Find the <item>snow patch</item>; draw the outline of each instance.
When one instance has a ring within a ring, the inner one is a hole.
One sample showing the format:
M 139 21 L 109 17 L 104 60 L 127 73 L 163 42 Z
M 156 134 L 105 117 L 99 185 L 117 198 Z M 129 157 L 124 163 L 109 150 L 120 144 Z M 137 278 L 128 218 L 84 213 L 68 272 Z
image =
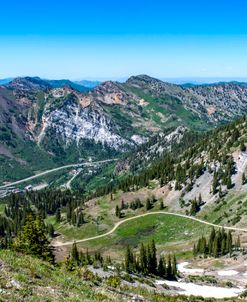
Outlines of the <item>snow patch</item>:
M 204 271 L 204 269 L 195 268 L 195 269 L 186 268 L 187 265 L 188 267 L 189 263 L 190 262 L 184 262 L 177 265 L 177 267 L 178 271 L 182 273 L 186 273 L 190 274 L 197 273 L 203 273 Z
M 245 290 L 241 287 L 237 288 L 227 288 L 212 286 L 202 285 L 198 285 L 193 283 L 189 283 L 177 281 L 156 280 L 156 284 L 165 284 L 169 286 L 179 288 L 178 292 L 179 294 L 183 294 L 188 296 L 192 295 L 197 296 L 201 296 L 205 298 L 231 298 L 236 297 Z
M 240 273 L 234 270 L 221 270 L 223 271 L 218 271 L 218 275 L 221 276 L 233 276 L 238 274 Z

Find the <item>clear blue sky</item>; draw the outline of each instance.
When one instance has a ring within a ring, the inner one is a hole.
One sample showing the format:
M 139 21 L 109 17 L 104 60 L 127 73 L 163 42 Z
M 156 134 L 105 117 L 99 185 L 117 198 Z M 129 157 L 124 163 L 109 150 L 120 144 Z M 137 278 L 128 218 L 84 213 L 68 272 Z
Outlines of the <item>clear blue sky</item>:
M 137 0 L 93 1 L 74 0 L 66 1 L 61 0 L 23 1 L 12 0 L 1 2 L 0 7 L 1 12 L 0 23 L 0 78 L 13 76 L 34 75 L 49 78 L 68 78 L 72 79 L 95 78 L 119 78 L 131 75 L 144 73 L 161 78 L 184 77 L 247 77 L 247 26 L 246 22 L 247 0 L 226 1 L 220 0 L 189 0 L 185 1 L 177 0 L 169 1 L 163 0 L 141 1 Z

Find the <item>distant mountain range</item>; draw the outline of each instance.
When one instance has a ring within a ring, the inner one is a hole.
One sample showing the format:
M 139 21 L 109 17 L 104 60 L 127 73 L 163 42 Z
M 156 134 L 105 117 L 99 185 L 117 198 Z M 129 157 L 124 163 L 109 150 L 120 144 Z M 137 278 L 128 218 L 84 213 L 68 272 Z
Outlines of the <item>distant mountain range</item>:
M 95 81 L 84 80 L 80 81 L 76 81 L 74 82 L 85 87 L 92 88 L 93 88 L 97 86 L 102 82 L 98 81 Z
M 8 83 L 12 81 L 14 78 L 7 78 L 5 79 L 0 79 L 0 85 L 3 85 Z
M 245 114 L 247 110 L 247 86 L 241 83 L 225 83 L 195 86 L 184 86 L 172 84 L 144 75 L 130 77 L 125 83 L 109 81 L 100 84 L 93 89 L 65 80 L 46 80 L 34 77 L 17 78 L 0 87 L 0 180 L 18 178 L 29 175 L 36 171 L 66 163 L 74 162 L 90 157 L 96 160 L 120 155 L 127 150 L 131 150 L 144 143 L 154 136 L 169 128 L 176 128 L 182 126 L 188 129 L 203 131 L 213 128 L 218 124 L 225 123 Z
M 77 81 L 71 81 L 67 79 L 55 80 L 45 79 L 41 79 L 38 77 L 32 77 L 33 79 L 37 78 L 36 79 L 42 80 L 46 82 L 51 85 L 51 87 L 55 88 L 59 88 L 64 86 L 68 86 L 72 87 L 72 88 L 82 92 L 84 91 L 88 91 L 90 88 L 94 88 L 95 87 L 101 83 L 100 81 L 91 81 L 87 80 Z M 7 78 L 5 79 L 0 79 L 0 85 L 4 85 L 9 83 L 15 79 L 16 78 Z

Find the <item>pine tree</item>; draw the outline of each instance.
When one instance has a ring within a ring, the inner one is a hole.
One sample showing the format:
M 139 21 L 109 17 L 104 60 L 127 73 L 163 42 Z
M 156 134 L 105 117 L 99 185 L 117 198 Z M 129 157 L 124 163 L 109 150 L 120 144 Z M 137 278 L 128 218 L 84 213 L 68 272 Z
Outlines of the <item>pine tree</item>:
M 199 210 L 199 207 L 195 198 L 194 200 L 192 200 L 190 212 L 190 215 L 194 216 Z
M 196 257 L 197 255 L 197 251 L 195 243 L 193 246 L 193 256 Z
M 198 199 L 198 204 L 201 205 L 202 205 L 202 197 L 200 192 Z
M 219 194 L 220 199 L 223 195 L 222 194 L 222 188 L 220 184 L 218 192 Z
M 52 224 L 48 224 L 48 226 L 47 227 L 49 236 L 52 238 L 54 237 L 54 228 Z
M 71 222 L 72 214 L 72 209 L 71 204 L 68 203 L 66 207 L 67 221 L 70 222 Z
M 146 249 L 143 243 L 142 242 L 140 249 L 140 254 L 139 259 L 140 259 L 139 261 L 140 269 L 142 273 L 146 273 L 147 271 L 147 254 Z
M 171 256 L 169 253 L 167 261 L 167 269 L 166 270 L 167 278 L 170 279 L 172 278 L 172 265 L 171 260 Z
M 132 271 L 133 267 L 133 253 L 129 245 L 126 247 L 125 258 L 125 268 L 128 273 L 130 273 Z
M 76 243 L 75 241 L 72 246 L 71 257 L 71 258 L 77 265 L 79 262 L 79 258 L 80 260 L 79 255 L 79 254 Z
M 79 212 L 79 214 L 77 216 L 76 226 L 79 227 L 83 224 L 85 223 L 84 216 L 83 212 Z
M 243 141 L 241 141 L 240 145 L 240 149 L 243 153 L 244 152 L 246 151 L 246 147 Z
M 172 275 L 173 277 L 177 276 L 177 264 L 175 254 L 173 254 L 172 261 Z
M 227 238 L 227 250 L 231 258 L 232 252 L 232 235 L 230 231 L 228 231 Z
M 91 256 L 90 255 L 88 249 L 86 251 L 86 258 L 85 256 L 86 260 L 86 264 L 88 265 L 92 264 Z
M 246 182 L 246 177 L 244 172 L 242 175 L 242 184 L 243 186 Z
M 121 210 L 125 209 L 125 204 L 123 199 L 122 198 L 121 205 Z
M 146 209 L 147 211 L 151 209 L 152 207 L 152 205 L 149 198 L 146 200 Z
M 152 267 L 151 271 L 154 275 L 156 273 L 157 263 L 156 248 L 154 238 L 151 243 L 151 248 L 150 246 L 151 252 L 151 263 Z
M 222 239 L 221 244 L 221 255 L 225 255 L 226 249 L 226 243 L 227 245 L 225 235 Z
M 215 230 L 216 229 L 212 228 L 211 233 L 209 239 L 208 246 L 209 254 L 212 255 L 213 251 L 213 245 L 216 233 L 215 235 Z
M 213 178 L 212 191 L 212 192 L 214 196 L 217 192 L 217 188 L 219 183 L 218 179 L 218 175 L 217 172 L 214 172 Z
M 117 204 L 115 211 L 116 216 L 119 218 L 121 218 L 122 214 L 121 215 L 121 211 L 118 205 Z
M 157 270 L 158 271 L 158 275 L 163 278 L 167 277 L 166 276 L 166 267 L 164 259 L 161 255 L 160 257 Z
M 56 211 L 56 217 L 55 215 L 56 221 L 58 224 L 61 220 L 61 211 L 59 207 Z
M 232 187 L 231 175 L 230 172 L 227 176 L 227 182 L 226 180 L 227 189 L 231 189 Z
M 216 257 L 214 258 L 218 257 L 219 245 L 219 239 L 218 234 L 217 234 L 214 239 L 213 243 L 213 247 L 212 252 L 213 257 Z
M 26 217 L 25 223 L 22 230 L 18 234 L 18 235 L 14 240 L 13 247 L 17 250 L 29 254 L 34 255 L 41 258 L 52 262 L 54 261 L 54 257 L 52 253 L 51 249 L 49 245 L 49 242 L 46 236 L 46 228 L 44 222 L 40 216 L 35 219 L 32 214 L 28 214 Z

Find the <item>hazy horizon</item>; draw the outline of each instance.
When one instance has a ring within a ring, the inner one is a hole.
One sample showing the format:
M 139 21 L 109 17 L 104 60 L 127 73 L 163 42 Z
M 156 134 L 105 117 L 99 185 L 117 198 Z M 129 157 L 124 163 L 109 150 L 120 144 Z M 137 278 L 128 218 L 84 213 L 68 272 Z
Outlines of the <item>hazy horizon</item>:
M 170 78 L 164 77 L 160 77 L 150 76 L 156 78 L 165 82 L 167 82 L 175 84 L 210 84 L 222 82 L 242 82 L 247 83 L 247 77 L 204 77 L 206 78 L 200 77 L 176 77 Z M 73 82 L 89 81 L 96 82 L 112 81 L 125 82 L 129 77 L 134 76 L 139 76 L 136 74 L 124 77 L 86 77 L 76 79 L 66 78 L 56 78 L 42 77 L 38 75 L 29 75 L 13 76 L 5 78 L 0 78 L 0 82 L 1 81 L 9 80 L 10 81 L 16 78 L 21 77 L 38 77 L 42 79 L 51 80 L 69 80 Z

